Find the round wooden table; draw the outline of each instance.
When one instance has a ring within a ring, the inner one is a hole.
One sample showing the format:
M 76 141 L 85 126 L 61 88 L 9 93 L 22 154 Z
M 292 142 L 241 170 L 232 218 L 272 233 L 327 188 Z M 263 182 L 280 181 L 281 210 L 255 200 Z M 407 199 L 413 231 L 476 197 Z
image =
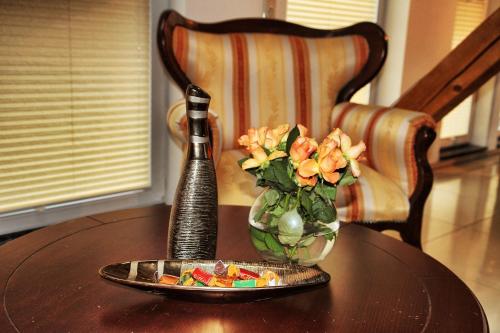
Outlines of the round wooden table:
M 98 274 L 98 269 L 106 264 L 140 259 L 162 259 L 166 253 L 167 225 L 170 207 L 158 205 L 150 207 L 120 211 L 82 218 L 42 229 L 10 242 L 0 247 L 0 294 L 3 304 L 0 314 L 0 332 L 30 331 L 55 332 L 157 332 L 161 331 L 184 332 L 387 332 L 488 332 L 488 324 L 480 303 L 462 281 L 441 264 L 425 254 L 405 244 L 372 230 L 354 225 L 343 226 L 333 251 L 320 266 L 332 276 L 328 286 L 299 294 L 252 303 L 208 304 L 171 299 L 125 287 L 102 279 Z M 247 236 L 247 207 L 222 206 L 219 210 L 218 258 L 249 260 L 259 259 Z

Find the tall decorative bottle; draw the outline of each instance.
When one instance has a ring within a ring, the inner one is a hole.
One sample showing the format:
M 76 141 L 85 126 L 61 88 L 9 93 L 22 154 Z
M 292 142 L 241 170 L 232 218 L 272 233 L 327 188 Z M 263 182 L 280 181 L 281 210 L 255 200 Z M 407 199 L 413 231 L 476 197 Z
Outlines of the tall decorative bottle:
M 168 236 L 168 248 L 167 257 L 174 259 L 214 259 L 216 252 L 218 209 L 216 174 L 212 154 L 212 147 L 209 139 L 208 116 L 208 109 L 210 97 L 207 93 L 197 86 L 190 84 L 186 91 L 186 110 L 188 122 L 188 146 L 184 169 L 178 184 L 170 216 Z

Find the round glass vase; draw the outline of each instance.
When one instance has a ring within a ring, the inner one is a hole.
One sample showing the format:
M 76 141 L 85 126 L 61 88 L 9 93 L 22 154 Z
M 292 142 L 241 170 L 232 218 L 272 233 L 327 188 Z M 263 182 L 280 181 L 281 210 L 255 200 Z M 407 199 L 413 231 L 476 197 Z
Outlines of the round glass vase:
M 277 225 L 271 226 L 268 222 L 271 213 L 265 212 L 259 222 L 255 221 L 254 217 L 260 209 L 262 205 L 263 197 L 266 191 L 263 191 L 255 201 L 250 209 L 249 220 L 249 225 L 250 235 L 252 243 L 263 259 L 270 262 L 299 264 L 306 266 L 312 266 L 325 259 L 332 249 L 338 235 L 340 224 L 338 220 L 330 223 L 325 223 L 321 221 L 317 221 L 313 223 L 305 223 L 295 208 L 286 212 L 278 219 L 279 228 Z

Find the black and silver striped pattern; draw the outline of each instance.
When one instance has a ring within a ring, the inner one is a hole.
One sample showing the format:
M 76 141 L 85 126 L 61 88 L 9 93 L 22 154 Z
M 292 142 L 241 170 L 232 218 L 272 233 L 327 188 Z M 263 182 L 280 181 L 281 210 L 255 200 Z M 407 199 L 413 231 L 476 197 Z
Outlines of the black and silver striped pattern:
M 168 237 L 168 248 L 167 257 L 174 259 L 214 259 L 216 251 L 218 208 L 216 175 L 210 147 L 207 116 L 210 96 L 198 87 L 190 85 L 186 92 L 186 108 L 189 121 L 189 136 L 190 145 L 187 159 L 177 189 L 171 212 Z

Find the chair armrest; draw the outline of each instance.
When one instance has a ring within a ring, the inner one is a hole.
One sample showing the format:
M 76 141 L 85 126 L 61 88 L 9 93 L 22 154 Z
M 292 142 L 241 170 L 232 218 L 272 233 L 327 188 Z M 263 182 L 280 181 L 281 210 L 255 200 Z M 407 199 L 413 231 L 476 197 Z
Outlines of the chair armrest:
M 419 112 L 395 108 L 385 108 L 377 106 L 363 105 L 352 103 L 341 103 L 333 108 L 331 120 L 331 128 L 339 127 L 352 137 L 353 142 L 362 140 L 366 143 L 367 149 L 365 155 L 367 164 L 374 169 L 396 182 L 409 197 L 413 194 L 417 182 L 419 166 L 417 164 L 416 149 L 416 139 L 418 131 L 424 127 L 428 127 L 432 132 L 435 127 L 435 122 L 429 115 Z
M 186 147 L 188 131 L 187 124 L 186 108 L 185 99 L 182 99 L 174 103 L 168 110 L 166 118 L 167 123 L 167 127 L 175 143 L 181 147 L 184 151 Z M 221 155 L 222 143 L 222 127 L 217 113 L 210 109 L 209 108 L 208 117 L 209 128 L 211 139 L 212 147 L 215 166 L 217 166 Z

